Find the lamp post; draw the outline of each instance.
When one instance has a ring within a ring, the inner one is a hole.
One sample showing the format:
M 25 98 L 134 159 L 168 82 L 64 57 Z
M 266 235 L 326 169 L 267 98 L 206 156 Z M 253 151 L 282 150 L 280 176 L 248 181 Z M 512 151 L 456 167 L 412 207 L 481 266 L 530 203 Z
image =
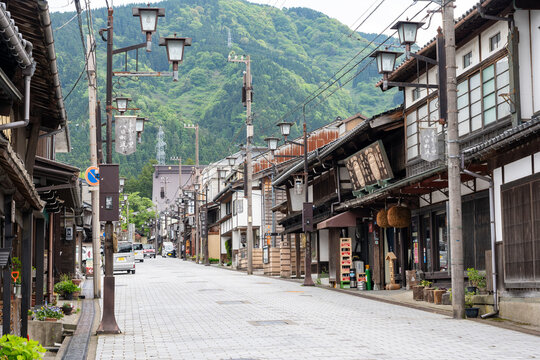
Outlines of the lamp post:
M 295 180 L 295 187 L 298 195 L 299 194 L 304 193 L 304 200 L 302 214 L 302 226 L 306 242 L 305 251 L 305 269 L 304 286 L 314 286 L 311 273 L 311 243 L 309 235 L 313 228 L 312 220 L 313 204 L 309 202 L 308 183 L 308 153 L 309 149 L 307 139 L 307 127 L 305 115 L 305 103 L 303 106 L 303 143 L 298 143 L 286 139 L 290 134 L 291 127 L 293 123 L 287 122 L 283 122 L 276 124 L 278 125 L 286 143 L 290 143 L 299 146 L 303 147 L 304 170 L 303 173 L 303 187 L 302 183 Z M 273 141 L 269 140 L 269 144 Z M 284 156 L 291 157 L 286 155 L 280 155 Z
M 113 13 L 113 7 L 108 7 L 107 27 L 99 31 L 101 38 L 107 42 L 106 85 L 106 132 L 107 136 L 106 141 L 107 154 L 106 161 L 107 164 L 112 164 L 112 122 L 113 98 L 112 94 L 113 88 L 112 76 L 160 76 L 164 74 L 160 72 L 151 72 L 143 74 L 139 73 L 123 72 L 113 72 L 113 55 L 126 53 L 146 46 L 147 51 L 151 51 L 151 37 L 156 28 L 157 22 L 157 18 L 164 15 L 164 9 L 160 8 L 137 8 L 133 9 L 133 15 L 141 17 L 141 30 L 146 33 L 146 43 L 135 45 L 114 50 L 113 47 L 114 22 Z M 113 220 L 107 219 L 105 226 L 105 272 L 103 292 L 103 316 L 97 332 L 101 334 L 117 334 L 121 332 L 116 321 L 114 312 L 115 304 L 115 281 L 113 273 Z M 116 220 L 118 220 L 118 209 L 116 209 Z M 127 100 L 124 109 L 127 110 Z M 108 35 L 104 37 L 105 32 Z

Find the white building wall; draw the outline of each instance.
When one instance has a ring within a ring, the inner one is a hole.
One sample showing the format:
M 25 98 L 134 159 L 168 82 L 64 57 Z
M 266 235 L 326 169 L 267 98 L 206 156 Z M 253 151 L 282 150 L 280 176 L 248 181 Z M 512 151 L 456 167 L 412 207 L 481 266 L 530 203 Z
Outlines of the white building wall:
M 320 256 L 320 261 L 329 261 L 329 230 L 327 229 L 322 229 L 324 230 L 319 230 L 319 247 L 320 251 L 319 258 Z
M 457 68 L 456 72 L 458 76 L 469 70 L 476 65 L 480 63 L 480 45 L 478 37 L 476 37 L 470 41 L 456 50 L 456 62 Z M 466 68 L 463 67 L 463 56 L 470 52 L 472 53 L 472 57 L 470 65 Z
M 494 169 L 494 172 L 495 210 L 496 241 L 503 241 L 502 214 L 501 187 L 502 185 L 528 176 L 533 175 L 533 161 L 534 163 L 534 173 L 540 172 L 540 151 L 534 154 L 515 161 L 498 168 Z
M 540 21 L 540 10 L 517 10 L 514 16 L 516 24 L 519 30 L 519 64 L 520 86 L 520 95 L 522 118 L 531 118 L 534 113 L 540 111 L 540 62 L 538 62 L 537 56 L 540 52 L 540 35 L 539 31 Z

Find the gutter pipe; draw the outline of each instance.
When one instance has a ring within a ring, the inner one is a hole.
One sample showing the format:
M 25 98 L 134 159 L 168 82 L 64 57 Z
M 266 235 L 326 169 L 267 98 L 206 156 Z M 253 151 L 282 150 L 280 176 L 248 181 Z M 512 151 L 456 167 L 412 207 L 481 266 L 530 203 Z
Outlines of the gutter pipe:
M 5 130 L 18 128 L 22 127 L 26 127 L 29 123 L 30 117 L 30 97 L 31 79 L 34 73 L 35 69 L 35 62 L 29 67 L 23 69 L 25 87 L 24 100 L 24 119 L 20 121 L 0 125 L 0 131 Z
M 498 306 L 497 285 L 496 255 L 495 249 L 496 245 L 495 222 L 495 215 L 494 192 L 494 183 L 492 179 L 488 177 L 480 175 L 471 171 L 467 170 L 468 169 L 462 169 L 461 173 L 463 173 L 488 182 L 489 186 L 490 215 L 491 244 L 492 248 L 491 260 L 492 268 L 493 299 L 494 303 L 492 312 L 481 315 L 483 319 L 497 315 L 499 312 Z M 462 159 L 462 168 L 463 168 L 463 158 Z

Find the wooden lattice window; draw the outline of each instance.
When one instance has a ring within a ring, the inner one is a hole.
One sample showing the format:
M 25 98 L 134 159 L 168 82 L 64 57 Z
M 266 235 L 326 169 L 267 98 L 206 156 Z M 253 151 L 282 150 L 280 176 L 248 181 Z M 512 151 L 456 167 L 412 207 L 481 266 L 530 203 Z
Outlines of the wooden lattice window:
M 502 197 L 503 236 L 504 246 L 505 280 L 506 286 L 510 288 L 535 288 L 540 287 L 540 173 L 503 185 L 501 193 Z

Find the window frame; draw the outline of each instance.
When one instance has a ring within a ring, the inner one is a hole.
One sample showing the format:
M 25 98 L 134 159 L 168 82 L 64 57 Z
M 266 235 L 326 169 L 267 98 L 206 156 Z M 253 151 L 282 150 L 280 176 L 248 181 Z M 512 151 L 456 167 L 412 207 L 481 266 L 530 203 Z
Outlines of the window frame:
M 490 52 L 492 52 L 498 49 L 499 49 L 501 40 L 501 33 L 500 31 L 493 35 L 494 36 L 489 37 L 489 46 Z M 495 39 L 496 37 L 496 46 L 493 46 L 493 39 Z
M 465 69 L 471 66 L 472 64 L 472 51 L 469 51 L 469 52 L 463 55 L 462 57 L 463 65 L 463 69 Z M 468 64 L 465 63 L 468 61 Z

